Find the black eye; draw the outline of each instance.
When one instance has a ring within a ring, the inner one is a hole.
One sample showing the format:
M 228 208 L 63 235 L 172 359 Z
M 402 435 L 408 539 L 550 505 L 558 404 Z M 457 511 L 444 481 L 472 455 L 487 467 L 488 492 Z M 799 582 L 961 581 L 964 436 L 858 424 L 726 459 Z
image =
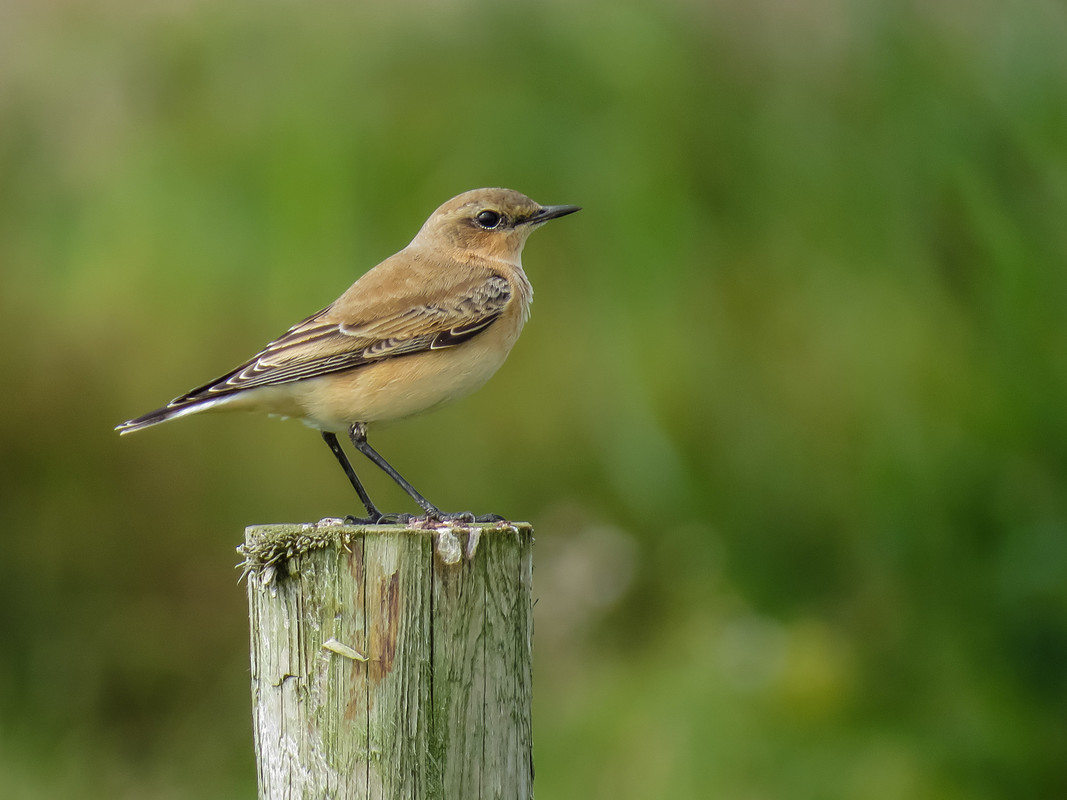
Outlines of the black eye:
M 486 229 L 495 229 L 500 223 L 502 218 L 500 214 L 495 211 L 486 209 L 480 212 L 475 219 L 480 226 Z

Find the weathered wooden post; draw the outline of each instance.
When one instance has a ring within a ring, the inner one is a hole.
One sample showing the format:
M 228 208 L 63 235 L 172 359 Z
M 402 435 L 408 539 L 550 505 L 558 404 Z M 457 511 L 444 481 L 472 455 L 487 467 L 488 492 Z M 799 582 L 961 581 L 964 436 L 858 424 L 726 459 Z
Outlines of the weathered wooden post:
M 352 526 L 326 520 L 320 524 L 251 526 L 243 548 L 250 606 L 253 715 L 260 800 L 346 798 L 474 800 L 478 798 L 529 800 L 533 794 L 531 715 L 532 529 L 526 523 L 425 528 L 396 525 Z

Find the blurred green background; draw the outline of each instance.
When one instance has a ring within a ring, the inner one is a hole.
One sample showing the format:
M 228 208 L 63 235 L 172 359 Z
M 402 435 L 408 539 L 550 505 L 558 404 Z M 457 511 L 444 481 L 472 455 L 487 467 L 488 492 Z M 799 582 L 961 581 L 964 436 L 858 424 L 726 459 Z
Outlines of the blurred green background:
M 113 426 L 231 368 L 407 242 L 438 203 L 470 187 L 501 185 L 585 210 L 536 234 L 524 256 L 537 295 L 532 318 L 510 361 L 484 390 L 447 410 L 375 434 L 373 443 L 437 504 L 526 518 L 536 525 L 535 752 L 539 798 L 1065 798 L 1067 789 L 1067 16 L 1062 3 L 680 0 L 509 3 L 55 2 L 9 1 L 0 8 L 0 488 L 0 794 L 5 798 L 226 798 L 254 796 L 244 590 L 233 567 L 245 524 L 307 520 L 359 511 L 358 502 L 318 436 L 299 425 L 243 415 L 193 418 L 120 440 Z M 399 489 L 357 460 L 381 506 L 408 509 Z

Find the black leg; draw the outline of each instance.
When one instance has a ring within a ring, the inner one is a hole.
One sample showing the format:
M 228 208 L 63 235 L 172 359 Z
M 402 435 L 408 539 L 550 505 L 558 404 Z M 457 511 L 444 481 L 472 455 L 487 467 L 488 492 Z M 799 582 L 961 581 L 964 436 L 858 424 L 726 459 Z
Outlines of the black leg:
M 431 503 L 420 493 L 368 443 L 364 423 L 354 423 L 348 431 L 354 446 L 399 485 L 423 510 L 429 519 L 445 521 L 488 523 L 503 521 L 504 517 L 494 514 L 477 516 L 470 512 L 446 513 Z M 373 505 L 345 458 L 342 464 L 371 514 L 373 523 L 380 521 L 384 518 Z M 384 515 L 391 521 L 405 523 L 412 519 L 408 514 Z M 332 442 L 331 448 L 341 461 L 344 455 L 331 433 Z
M 366 520 L 354 518 L 349 518 L 354 522 L 375 524 L 379 522 L 383 516 L 370 499 L 369 495 L 358 478 L 348 459 L 338 441 L 335 434 L 322 430 L 321 435 L 337 459 L 353 487 L 356 491 L 368 512 L 368 516 Z
M 367 441 L 365 424 L 355 423 L 349 428 L 349 434 L 355 448 L 363 454 L 388 475 L 425 511 L 428 517 L 442 519 L 448 516 L 443 513 L 420 493 L 405 479 L 376 451 L 371 447 Z

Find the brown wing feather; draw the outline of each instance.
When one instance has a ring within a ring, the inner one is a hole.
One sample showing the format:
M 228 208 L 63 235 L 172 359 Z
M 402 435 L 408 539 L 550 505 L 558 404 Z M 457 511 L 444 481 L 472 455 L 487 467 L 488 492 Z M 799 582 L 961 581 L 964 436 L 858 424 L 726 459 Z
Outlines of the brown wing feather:
M 512 295 L 507 279 L 486 269 L 468 273 L 468 278 L 449 287 L 423 283 L 414 292 L 411 280 L 404 280 L 390 293 L 366 291 L 380 267 L 364 276 L 334 304 L 289 329 L 286 333 L 266 346 L 257 356 L 223 376 L 172 401 L 167 407 L 182 406 L 242 390 L 304 380 L 358 367 L 384 359 L 458 345 L 488 328 L 503 312 Z M 361 306 L 359 301 L 369 294 L 378 301 Z

